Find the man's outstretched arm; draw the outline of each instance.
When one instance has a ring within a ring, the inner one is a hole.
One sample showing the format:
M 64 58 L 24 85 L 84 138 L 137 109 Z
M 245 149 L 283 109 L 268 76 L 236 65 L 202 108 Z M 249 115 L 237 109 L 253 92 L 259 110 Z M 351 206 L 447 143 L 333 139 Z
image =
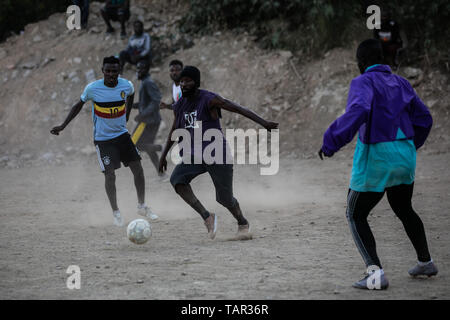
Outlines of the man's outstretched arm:
M 50 132 L 55 135 L 59 135 L 59 131 L 60 132 L 65 129 L 65 128 L 78 114 L 81 110 L 84 103 L 81 99 L 80 101 L 73 106 L 70 111 L 68 115 L 62 125 L 54 127 Z
M 243 116 L 248 118 L 259 124 L 268 130 L 277 129 L 278 127 L 278 123 L 265 120 L 255 113 L 249 109 L 239 105 L 233 102 L 223 98 L 219 96 L 217 96 L 210 100 L 209 105 L 210 110 L 214 108 L 218 108 L 243 115 Z

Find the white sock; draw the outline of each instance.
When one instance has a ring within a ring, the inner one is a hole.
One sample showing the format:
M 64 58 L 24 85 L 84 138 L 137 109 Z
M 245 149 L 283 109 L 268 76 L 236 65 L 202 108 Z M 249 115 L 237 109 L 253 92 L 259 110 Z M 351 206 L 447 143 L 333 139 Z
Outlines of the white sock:
M 418 261 L 418 265 L 420 266 L 424 266 L 429 264 L 433 262 L 432 258 L 430 261 L 426 262 L 424 262 Z
M 147 207 L 148 206 L 144 203 L 140 204 L 139 202 L 137 208 L 138 206 L 138 210 L 139 209 Z
M 113 215 L 120 215 L 120 210 L 114 210 L 113 213 Z

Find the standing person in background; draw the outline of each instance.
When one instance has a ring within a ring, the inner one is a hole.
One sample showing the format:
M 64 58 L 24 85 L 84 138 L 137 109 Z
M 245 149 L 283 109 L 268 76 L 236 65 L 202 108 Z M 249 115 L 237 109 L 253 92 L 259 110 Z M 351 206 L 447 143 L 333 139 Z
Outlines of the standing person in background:
M 168 175 L 159 172 L 159 158 L 156 152 L 162 150 L 162 145 L 155 145 L 154 143 L 161 121 L 159 106 L 161 99 L 161 95 L 160 91 L 155 83 L 151 78 L 149 72 L 149 65 L 148 61 L 144 60 L 138 63 L 137 68 L 137 75 L 141 83 L 139 91 L 139 102 L 134 104 L 133 107 L 139 109 L 139 114 L 134 118 L 137 123 L 132 135 L 132 140 L 138 149 L 146 152 L 149 156 L 154 166 L 156 171 L 161 179 L 165 179 Z
M 367 220 L 368 215 L 386 193 L 388 201 L 392 209 L 401 222 L 416 252 L 418 264 L 407 272 L 413 277 L 421 275 L 433 276 L 439 273 L 430 256 L 423 223 L 411 206 L 415 176 L 416 160 L 416 152 L 424 143 L 432 127 L 432 118 L 428 109 L 417 95 L 407 80 L 392 73 L 389 66 L 381 64 L 383 60 L 383 51 L 379 40 L 369 39 L 362 42 L 357 49 L 357 60 L 361 75 L 352 80 L 345 113 L 330 125 L 323 137 L 323 144 L 318 155 L 323 161 L 323 155 L 330 157 L 353 139 L 356 133 L 359 132 L 357 144 L 353 160 L 353 165 L 347 201 L 347 218 L 354 241 L 367 267 L 367 276 L 352 285 L 356 288 L 365 289 L 387 289 L 389 284 L 377 254 L 375 240 Z M 374 276 L 378 277 L 378 287 L 373 285 Z
M 180 85 L 180 77 L 183 67 L 183 63 L 179 60 L 172 60 L 169 64 L 169 71 L 170 77 L 173 81 L 172 88 L 172 96 L 173 100 L 172 104 L 167 104 L 163 102 L 161 102 L 160 107 L 162 109 L 168 109 L 172 110 L 172 105 L 176 103 L 181 97 L 182 93 Z
M 73 0 L 73 4 L 78 6 L 80 8 L 81 14 L 81 28 L 83 29 L 87 29 L 88 20 L 89 12 L 89 0 Z
M 125 22 L 130 18 L 129 0 L 107 0 L 104 7 L 101 10 L 101 14 L 107 26 L 106 34 L 111 34 L 115 32 L 115 30 L 112 26 L 110 21 L 119 21 L 121 25 L 121 37 L 123 40 L 126 36 L 126 31 Z
M 137 65 L 138 61 L 147 61 L 150 67 L 151 61 L 151 38 L 149 34 L 144 32 L 143 21 L 138 20 L 133 23 L 134 29 L 134 34 L 130 38 L 127 46 L 125 50 L 121 51 L 119 55 L 120 63 L 120 74 L 122 74 L 124 65 L 128 62 L 133 65 Z
M 400 28 L 398 24 L 392 17 L 390 11 L 386 10 L 382 10 L 381 17 L 381 29 L 374 29 L 374 38 L 380 40 L 382 45 L 383 53 L 384 58 L 383 63 L 389 65 L 395 70 L 397 69 L 398 65 L 398 55 L 400 51 L 403 47 L 403 42 L 401 37 Z

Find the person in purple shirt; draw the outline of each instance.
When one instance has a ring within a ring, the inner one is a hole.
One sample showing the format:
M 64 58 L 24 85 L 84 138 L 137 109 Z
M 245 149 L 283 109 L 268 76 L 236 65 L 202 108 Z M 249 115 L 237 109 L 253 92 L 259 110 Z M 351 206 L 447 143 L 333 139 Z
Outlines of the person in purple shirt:
M 411 242 L 415 248 L 419 263 L 407 272 L 413 277 L 421 275 L 434 276 L 438 271 L 429 252 L 423 223 L 412 207 L 411 201 L 413 192 L 416 162 L 416 152 L 424 143 L 432 127 L 432 118 L 428 109 L 417 95 L 408 81 L 401 77 L 392 73 L 389 66 L 380 64 L 383 60 L 383 53 L 380 41 L 375 39 L 362 41 L 357 50 L 357 60 L 361 75 L 352 80 L 345 113 L 333 122 L 326 131 L 323 138 L 323 144 L 318 155 L 323 161 L 323 156 L 330 157 L 353 139 L 358 132 L 358 138 L 353 160 L 353 164 L 347 203 L 347 210 L 346 214 L 354 241 L 368 269 L 366 277 L 355 283 L 354 287 L 364 289 L 387 289 L 388 282 L 377 254 L 375 241 L 367 220 L 369 213 L 383 197 L 386 191 L 389 204 L 396 215 L 401 221 Z M 378 278 L 378 285 L 373 284 L 375 274 Z
M 177 194 L 197 212 L 201 215 L 211 239 L 215 238 L 217 227 L 217 215 L 207 211 L 193 193 L 190 183 L 198 175 L 208 172 L 212 179 L 216 192 L 216 200 L 222 205 L 228 209 L 238 222 L 238 237 L 243 240 L 252 237 L 249 233 L 249 223 L 242 213 L 238 201 L 234 198 L 232 189 L 233 175 L 233 164 L 228 161 L 220 161 L 208 164 L 203 157 L 203 152 L 209 145 L 210 141 L 201 141 L 202 145 L 197 150 L 194 146 L 196 130 L 200 131 L 201 137 L 209 129 L 215 129 L 221 132 L 220 121 L 221 109 L 240 114 L 254 121 L 270 131 L 278 128 L 278 123 L 266 121 L 250 110 L 223 98 L 214 93 L 200 89 L 200 72 L 195 66 L 186 66 L 182 71 L 180 77 L 180 84 L 183 96 L 173 105 L 174 119 L 165 147 L 160 158 L 159 169 L 161 173 L 167 170 L 166 156 L 174 143 L 171 138 L 175 129 L 182 129 L 187 132 L 191 140 L 192 150 L 181 150 L 191 155 L 183 154 L 183 161 L 174 168 L 170 180 Z M 226 144 L 222 133 L 221 138 L 225 149 Z

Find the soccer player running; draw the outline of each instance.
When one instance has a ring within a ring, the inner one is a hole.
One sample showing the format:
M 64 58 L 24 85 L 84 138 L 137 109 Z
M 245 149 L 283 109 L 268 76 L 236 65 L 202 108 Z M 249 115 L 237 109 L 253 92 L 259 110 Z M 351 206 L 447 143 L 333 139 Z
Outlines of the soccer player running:
M 174 120 L 164 149 L 160 159 L 159 170 L 163 173 L 167 168 L 166 157 L 174 142 L 171 137 L 175 129 L 184 129 L 188 131 L 191 141 L 192 150 L 183 150 L 183 152 L 190 152 L 192 158 L 201 158 L 200 164 L 193 163 L 193 159 L 188 163 L 184 163 L 185 155 L 183 153 L 183 161 L 174 168 L 170 180 L 177 194 L 197 212 L 203 219 L 210 238 L 214 239 L 217 229 L 217 217 L 215 213 L 210 213 L 195 196 L 190 185 L 191 181 L 199 175 L 208 172 L 212 179 L 216 193 L 216 200 L 230 211 L 238 223 L 238 235 L 244 238 L 249 235 L 249 223 L 242 213 L 238 201 L 234 198 L 232 189 L 233 175 L 233 164 L 229 162 L 206 164 L 203 157 L 203 151 L 210 144 L 203 140 L 201 150 L 194 149 L 194 131 L 200 129 L 198 124 L 201 120 L 201 131 L 197 133 L 203 137 L 204 132 L 209 129 L 216 129 L 221 131 L 220 118 L 222 109 L 242 115 L 256 122 L 268 130 L 277 129 L 278 123 L 266 121 L 250 110 L 246 108 L 224 99 L 215 93 L 200 89 L 200 72 L 195 66 L 187 66 L 181 71 L 180 81 L 182 96 L 173 106 L 174 114 Z M 226 142 L 222 132 L 223 145 L 225 150 Z M 202 154 L 196 154 L 199 150 Z
M 86 86 L 79 101 L 72 108 L 62 125 L 54 127 L 50 132 L 57 136 L 77 116 L 85 102 L 92 99 L 92 116 L 94 124 L 94 142 L 97 152 L 100 167 L 105 176 L 105 189 L 113 211 L 114 225 L 123 226 L 123 219 L 117 204 L 115 180 L 115 170 L 121 167 L 120 162 L 129 167 L 133 175 L 138 199 L 138 214 L 152 218 L 153 213 L 145 203 L 145 181 L 143 169 L 140 162 L 141 158 L 128 133 L 126 126 L 132 106 L 134 97 L 134 88 L 132 82 L 119 77 L 120 60 L 112 56 L 104 58 L 102 70 L 104 78 L 90 83 Z
M 319 155 L 323 161 L 323 156 L 330 157 L 345 145 L 351 141 L 357 132 L 359 133 L 353 160 L 353 165 L 347 202 L 347 217 L 351 232 L 357 247 L 368 269 L 366 277 L 353 284 L 354 287 L 364 289 L 387 289 L 388 282 L 376 252 L 376 243 L 367 220 L 369 214 L 386 192 L 389 204 L 396 215 L 401 221 L 418 257 L 418 264 L 407 272 L 412 276 L 424 275 L 429 276 L 436 275 L 438 271 L 429 252 L 423 223 L 412 207 L 411 201 L 414 183 L 416 162 L 416 152 L 424 143 L 431 129 L 432 118 L 428 109 L 416 94 L 408 81 L 398 75 L 392 74 L 389 66 L 381 64 L 383 57 L 380 40 L 370 39 L 362 42 L 358 47 L 356 56 L 361 75 L 353 79 L 350 86 L 346 110 L 344 114 L 332 123 L 325 133 Z M 378 282 L 374 277 L 378 277 Z
M 159 89 L 156 84 L 152 79 L 149 73 L 150 62 L 142 60 L 137 65 L 137 76 L 141 83 L 139 91 L 139 102 L 134 104 L 133 107 L 139 109 L 139 114 L 135 117 L 135 121 L 138 123 L 132 134 L 132 140 L 138 149 L 146 152 L 149 156 L 161 180 L 165 178 L 166 174 L 161 174 L 159 171 L 159 158 L 156 152 L 162 150 L 162 145 L 155 145 L 154 143 L 161 121 L 159 105 L 161 100 L 161 94 Z
M 172 108 L 173 104 L 177 102 L 181 97 L 182 93 L 180 85 L 180 78 L 181 72 L 183 68 L 183 63 L 179 60 L 174 59 L 176 60 L 172 60 L 169 64 L 169 71 L 170 77 L 173 81 L 172 88 L 172 96 L 173 100 L 172 104 L 167 104 L 163 102 L 161 102 L 160 107 L 162 109 L 168 109 L 172 110 Z

